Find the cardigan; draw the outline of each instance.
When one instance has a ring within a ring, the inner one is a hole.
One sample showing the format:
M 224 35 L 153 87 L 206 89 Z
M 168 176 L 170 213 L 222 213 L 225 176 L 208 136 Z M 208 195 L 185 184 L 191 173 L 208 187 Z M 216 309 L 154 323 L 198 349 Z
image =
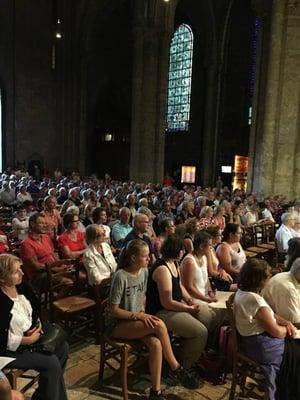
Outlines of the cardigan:
M 9 329 L 12 316 L 11 311 L 13 307 L 14 303 L 0 288 L 0 356 L 5 356 L 7 351 L 7 345 Z M 40 312 L 40 305 L 38 300 L 31 288 L 25 284 L 21 284 L 17 286 L 17 290 L 18 294 L 24 295 L 31 305 L 32 309 L 32 328 L 36 325 Z

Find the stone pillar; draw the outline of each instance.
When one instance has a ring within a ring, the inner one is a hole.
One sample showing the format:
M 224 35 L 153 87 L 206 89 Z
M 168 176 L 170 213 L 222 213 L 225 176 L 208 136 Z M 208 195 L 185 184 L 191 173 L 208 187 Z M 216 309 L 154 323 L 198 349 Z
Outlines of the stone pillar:
M 167 93 L 168 62 L 169 48 L 173 23 L 173 18 L 167 18 L 175 8 L 174 3 L 157 2 L 153 0 L 136 0 L 136 12 L 133 32 L 134 38 L 133 96 L 130 159 L 130 179 L 141 182 L 162 182 L 164 167 L 165 116 Z
M 203 164 L 203 186 L 210 186 L 214 182 L 216 166 L 217 133 L 216 126 L 216 96 L 218 80 L 218 70 L 214 63 L 208 68 L 207 77 L 207 86 L 208 90 L 207 95 L 206 108 L 204 129 L 203 142 L 203 152 L 202 156 Z
M 249 183 L 251 190 L 261 192 L 266 195 L 273 194 L 284 194 L 291 199 L 300 193 L 300 137 L 299 126 L 300 114 L 299 105 L 300 83 L 299 75 L 300 67 L 300 0 L 275 0 L 273 6 L 271 27 L 270 48 L 266 81 L 264 87 L 265 95 L 261 118 L 261 130 L 256 137 L 255 150 L 250 156 L 252 160 L 252 172 Z

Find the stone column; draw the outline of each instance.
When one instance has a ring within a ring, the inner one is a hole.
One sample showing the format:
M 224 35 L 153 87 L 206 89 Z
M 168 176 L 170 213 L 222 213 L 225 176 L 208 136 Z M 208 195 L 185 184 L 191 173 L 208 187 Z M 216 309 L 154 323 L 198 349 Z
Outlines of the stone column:
M 163 177 L 164 162 L 165 118 L 167 91 L 168 63 L 169 48 L 171 35 L 171 19 L 166 18 L 168 10 L 174 8 L 174 3 L 166 3 L 153 1 L 137 0 L 135 20 L 133 33 L 134 39 L 133 95 L 131 139 L 130 160 L 130 179 L 142 182 L 161 182 Z
M 269 59 L 265 85 L 265 96 L 261 130 L 256 139 L 256 152 L 250 155 L 253 159 L 253 169 L 252 182 L 249 182 L 252 190 L 262 192 L 266 195 L 273 194 L 284 194 L 291 199 L 300 193 L 300 153 L 299 124 L 300 114 L 299 105 L 300 83 L 299 75 L 300 67 L 300 0 L 276 0 L 273 5 Z

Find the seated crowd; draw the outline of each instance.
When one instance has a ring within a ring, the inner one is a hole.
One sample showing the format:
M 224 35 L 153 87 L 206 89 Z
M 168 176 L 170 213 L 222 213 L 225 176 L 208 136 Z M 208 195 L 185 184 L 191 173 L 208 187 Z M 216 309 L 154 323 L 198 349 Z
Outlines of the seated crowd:
M 26 176 L 2 175 L 0 226 L 0 278 L 0 306 L 4 316 L 1 320 L 1 355 L 15 358 L 8 368 L 36 369 L 40 374 L 38 389 L 32 398 L 46 400 L 62 400 L 67 398 L 63 377 L 68 351 L 66 342 L 53 354 L 45 354 L 31 349 L 43 333 L 37 296 L 47 289 L 47 265 L 57 275 L 56 280 L 60 282 L 62 296 L 72 292 L 75 278 L 70 265 L 76 261 L 80 268 L 79 277 L 91 286 L 103 284 L 102 297 L 109 297 L 106 321 L 106 335 L 112 339 L 139 339 L 149 348 L 149 360 L 152 385 L 149 398 L 164 400 L 160 385 L 163 358 L 168 363 L 170 376 L 186 387 L 194 389 L 201 386 L 198 364 L 201 354 L 208 349 L 217 349 L 219 329 L 226 318 L 225 312 L 211 306 L 217 301 L 216 290 L 235 292 L 234 306 L 237 327 L 247 354 L 264 366 L 269 385 L 269 399 L 287 399 L 282 383 L 288 379 L 281 367 L 291 361 L 291 353 L 298 364 L 298 349 L 291 339 L 300 325 L 300 200 L 290 203 L 282 196 L 267 197 L 263 200 L 256 195 L 237 190 L 231 193 L 226 186 L 222 189 L 187 186 L 180 190 L 171 186 L 112 181 L 108 176 L 103 180 L 92 177 L 83 180 L 75 172 L 69 178 L 60 175 L 37 182 Z M 270 268 L 265 261 L 253 258 L 247 260 L 241 241 L 243 234 L 253 226 L 261 224 L 271 226 L 280 225 L 276 233 L 279 261 L 286 262 L 286 270 L 270 278 Z M 168 331 L 180 339 L 179 353 L 174 354 Z M 0 390 L 7 390 L 7 383 L 0 376 Z M 11 221 L 3 218 L 11 210 Z M 58 382 L 55 387 L 49 383 L 53 378 Z M 284 346 L 284 338 L 289 338 L 289 345 Z M 23 398 L 15 392 L 13 399 Z

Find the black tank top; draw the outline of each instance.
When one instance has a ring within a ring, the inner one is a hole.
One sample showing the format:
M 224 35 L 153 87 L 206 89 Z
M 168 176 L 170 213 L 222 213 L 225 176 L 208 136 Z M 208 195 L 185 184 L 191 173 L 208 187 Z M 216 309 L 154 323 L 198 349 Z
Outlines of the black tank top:
M 158 291 L 157 284 L 152 277 L 154 272 L 159 266 L 163 265 L 167 267 L 171 275 L 172 279 L 172 299 L 176 301 L 181 302 L 182 298 L 182 294 L 180 285 L 180 281 L 179 272 L 177 277 L 174 277 L 165 260 L 161 259 L 157 259 L 152 267 L 149 272 L 146 299 L 146 312 L 150 314 L 154 315 L 158 312 L 164 308 L 161 304 Z M 177 265 L 175 263 L 176 267 L 177 269 Z

